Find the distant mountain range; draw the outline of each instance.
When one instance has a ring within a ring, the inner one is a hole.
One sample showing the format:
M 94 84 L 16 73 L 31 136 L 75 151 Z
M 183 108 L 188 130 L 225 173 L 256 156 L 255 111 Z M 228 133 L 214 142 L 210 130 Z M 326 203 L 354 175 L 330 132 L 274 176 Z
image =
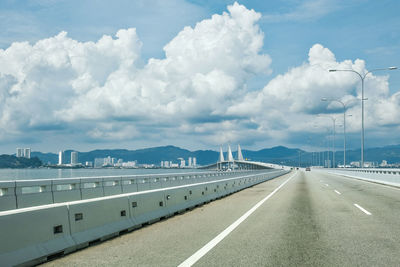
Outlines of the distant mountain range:
M 211 150 L 201 150 L 191 151 L 174 146 L 162 146 L 157 147 L 135 150 L 118 149 L 96 150 L 85 152 L 78 152 L 78 161 L 82 163 L 89 161 L 93 162 L 95 158 L 104 158 L 109 156 L 113 158 L 122 159 L 125 161 L 136 161 L 140 164 L 154 164 L 159 165 L 161 161 L 169 161 L 178 162 L 177 158 L 183 158 L 186 160 L 190 157 L 196 157 L 198 165 L 205 165 L 214 163 L 218 160 L 219 152 Z M 307 152 L 300 149 L 289 148 L 282 146 L 277 146 L 256 151 L 248 150 L 242 150 L 243 156 L 249 160 L 267 162 L 288 165 L 298 165 L 300 160 L 302 166 L 311 165 L 314 158 L 314 164 L 317 159 L 318 153 Z M 389 163 L 396 163 L 400 162 L 400 145 L 395 145 L 378 148 L 372 148 L 364 150 L 365 161 L 378 162 L 385 160 Z M 58 154 L 51 153 L 31 152 L 32 157 L 38 157 L 43 163 L 58 164 Z M 360 150 L 348 150 L 346 154 L 346 158 L 347 163 L 354 161 L 359 161 L 360 157 Z M 336 161 L 339 165 L 343 163 L 343 151 L 339 151 L 335 153 Z M 71 150 L 67 150 L 64 154 L 67 162 L 64 163 L 69 163 Z M 329 157 L 332 159 L 332 152 Z M 325 150 L 325 158 L 327 154 Z

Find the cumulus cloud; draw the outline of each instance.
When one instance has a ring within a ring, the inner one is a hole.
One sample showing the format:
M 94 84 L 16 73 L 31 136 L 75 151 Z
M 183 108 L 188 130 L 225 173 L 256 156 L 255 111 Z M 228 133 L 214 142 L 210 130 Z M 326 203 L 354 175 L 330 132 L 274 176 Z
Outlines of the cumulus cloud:
M 67 37 L 67 33 L 63 32 L 54 37 L 42 40 L 33 45 L 26 43 L 15 43 L 5 50 L 0 50 L 0 65 L 1 81 L 4 76 L 14 78 L 14 83 L 7 86 L 2 86 L 3 95 L 8 94 L 2 105 L 1 124 L 3 128 L 18 131 L 23 131 L 37 127 L 57 125 L 64 121 L 68 114 L 61 111 L 83 93 L 88 93 L 98 86 L 103 86 L 109 76 L 116 72 L 133 69 L 133 63 L 137 60 L 140 49 L 140 45 L 134 29 L 118 31 L 115 40 L 108 36 L 104 36 L 97 42 L 80 43 Z
M 90 138 L 137 138 L 137 128 L 143 129 L 164 123 L 168 124 L 167 128 L 175 128 L 186 122 L 207 121 L 210 116 L 223 121 L 228 107 L 246 94 L 245 85 L 248 78 L 261 73 L 269 73 L 270 57 L 260 52 L 263 45 L 263 35 L 257 24 L 260 14 L 236 3 L 228 7 L 228 11 L 199 22 L 194 28 L 186 27 L 164 47 L 165 59 L 151 59 L 145 64 L 140 64 L 141 43 L 135 29 L 119 30 L 114 38 L 106 35 L 96 42 L 79 42 L 68 37 L 65 31 L 54 37 L 42 40 L 32 45 L 28 43 L 13 43 L 7 50 L 0 50 L 0 78 L 2 109 L 0 124 L 4 130 L 22 133 L 32 129 L 50 130 L 59 129 L 64 125 L 71 127 L 82 127 Z M 111 121 L 120 126 L 109 127 Z
M 73 120 L 84 117 L 90 120 L 95 115 L 91 112 L 98 112 L 100 107 L 107 106 L 107 111 L 101 116 L 106 117 L 108 113 L 116 116 L 141 118 L 146 117 L 150 118 L 154 121 L 180 118 L 185 119 L 202 114 L 207 116 L 211 114 L 224 114 L 226 106 L 220 102 L 229 102 L 243 94 L 242 89 L 247 78 L 254 73 L 267 72 L 271 60 L 268 56 L 259 53 L 263 44 L 263 34 L 255 23 L 260 18 L 259 14 L 240 5 L 236 4 L 228 7 L 229 12 L 221 15 L 214 15 L 211 19 L 200 22 L 193 28 L 187 27 L 183 30 L 169 43 L 164 47 L 165 59 L 150 59 L 143 69 L 132 72 L 122 71 L 116 72 L 108 77 L 105 86 L 98 86 L 77 98 L 73 105 L 63 112 L 69 114 L 68 119 Z M 83 105 L 86 109 L 83 113 Z
M 186 27 L 164 47 L 165 57 L 160 59 L 152 58 L 146 63 L 141 62 L 141 42 L 134 28 L 119 30 L 114 37 L 105 35 L 96 42 L 80 42 L 72 39 L 64 32 L 33 44 L 25 42 L 12 44 L 9 48 L 0 51 L 0 124 L 3 136 L 23 136 L 27 133 L 39 132 L 42 139 L 54 134 L 78 136 L 89 142 L 140 140 L 149 144 L 156 144 L 161 139 L 171 143 L 186 140 L 210 145 L 236 141 L 261 142 L 266 139 L 271 140 L 276 144 L 285 143 L 296 133 L 316 131 L 310 125 L 317 122 L 316 114 L 325 113 L 340 115 L 340 107 L 320 101 L 321 97 L 335 98 L 349 103 L 349 111 L 353 116 L 349 121 L 349 131 L 356 131 L 359 127 L 360 80 L 353 72 L 328 73 L 328 68 L 353 69 L 363 73 L 367 71 L 364 60 L 345 60 L 338 63 L 333 52 L 317 43 L 310 49 L 307 62 L 273 78 L 264 88 L 257 90 L 247 90 L 247 81 L 255 75 L 271 74 L 271 58 L 262 52 L 264 35 L 257 24 L 260 14 L 236 3 L 227 7 L 228 11 L 197 23 L 194 27 Z M 366 94 L 371 101 L 367 102 L 367 118 L 379 125 L 399 125 L 400 121 L 395 115 L 400 110 L 399 95 L 389 95 L 388 77 L 371 74 L 366 77 Z
M 339 63 L 332 52 L 320 44 L 315 44 L 309 51 L 308 61 L 297 67 L 293 67 L 287 73 L 274 77 L 261 91 L 248 94 L 243 102 L 229 108 L 228 113 L 238 115 L 252 117 L 261 122 L 266 131 L 271 134 L 273 139 L 280 138 L 285 135 L 292 137 L 301 133 L 325 132 L 325 127 L 331 127 L 332 123 L 329 119 L 316 116 L 320 114 L 336 117 L 338 125 L 342 124 L 343 113 L 342 106 L 336 102 L 322 102 L 320 98 L 336 99 L 341 101 L 347 105 L 347 114 L 353 115 L 347 119 L 347 132 L 354 132 L 359 131 L 361 127 L 361 81 L 359 76 L 353 72 L 329 72 L 329 69 L 348 70 L 354 70 L 362 74 L 368 73 L 363 60 L 357 59 L 355 61 L 345 60 Z M 366 127 L 370 130 L 376 130 L 380 127 L 399 127 L 400 121 L 397 115 L 399 110 L 399 94 L 390 95 L 389 90 L 388 75 L 378 76 L 371 72 L 365 79 L 365 95 L 368 99 L 365 103 Z M 320 126 L 316 130 L 315 126 Z

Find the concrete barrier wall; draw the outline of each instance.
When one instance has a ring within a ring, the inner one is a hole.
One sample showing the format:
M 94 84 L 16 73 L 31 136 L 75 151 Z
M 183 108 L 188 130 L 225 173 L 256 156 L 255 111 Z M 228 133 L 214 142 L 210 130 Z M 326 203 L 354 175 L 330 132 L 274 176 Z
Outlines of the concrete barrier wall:
M 0 234 L 2 241 L 0 245 L 0 266 L 13 266 L 18 264 L 33 265 L 45 261 L 55 255 L 61 255 L 117 235 L 123 232 L 131 230 L 167 217 L 217 198 L 224 196 L 250 186 L 287 173 L 288 172 L 279 170 L 274 172 L 249 174 L 239 177 L 227 178 L 229 175 L 196 177 L 197 181 L 203 181 L 195 184 L 177 186 L 123 194 L 98 198 L 12 210 L 0 212 Z M 57 189 L 62 189 L 78 181 L 69 179 L 68 183 L 61 184 Z M 111 183 L 107 186 L 120 186 L 122 192 L 126 179 L 121 179 L 119 185 Z M 224 179 L 210 181 L 210 177 L 217 179 L 222 176 Z M 1 186 L 8 186 L 12 188 L 13 184 L 1 184 Z M 126 183 L 125 188 L 130 188 L 131 184 Z
M 188 188 L 184 187 L 179 188 L 169 189 L 165 190 L 166 207 L 168 211 L 168 214 L 172 216 L 173 215 L 180 212 L 184 211 L 190 207 L 188 199 L 189 192 Z
M 78 178 L 74 178 L 70 179 L 53 180 L 52 185 L 53 199 L 54 203 L 58 203 L 70 201 L 78 200 L 82 199 L 80 187 L 80 179 Z
M 60 251 L 71 250 L 76 245 L 71 236 L 68 217 L 68 209 L 67 205 L 57 206 L 53 204 L 51 207 L 32 208 L 24 209 L 22 213 L 18 210 L 8 211 L 0 213 L 0 235 L 1 239 L 0 246 L 0 266 L 13 266 L 23 263 L 28 262 L 33 265 L 47 260 L 47 256 Z
M 130 205 L 129 208 L 135 222 L 135 225 L 138 225 L 146 223 L 151 223 L 162 217 L 168 216 L 168 211 L 166 208 L 166 204 L 165 200 L 164 191 L 160 190 L 161 191 L 147 191 L 139 193 L 139 192 L 128 197 Z
M 134 224 L 132 220 L 129 207 L 128 199 L 125 195 L 124 197 L 106 198 L 93 201 L 76 201 L 78 202 L 68 204 L 69 216 L 69 222 L 71 231 L 71 235 L 76 244 L 82 247 L 89 245 L 89 242 L 99 239 L 103 240 L 117 234 L 122 230 L 131 228 Z
M 17 207 L 20 208 L 42 205 L 53 203 L 52 184 L 50 180 L 28 180 L 24 181 L 16 181 L 16 185 L 15 190 Z
M 368 181 L 380 183 L 395 186 L 400 187 L 400 169 L 371 169 L 316 169 L 316 171 L 326 172 L 334 174 L 341 175 L 352 178 L 355 178 Z
M 188 196 L 188 204 L 190 207 L 194 207 L 198 205 L 203 204 L 205 201 L 204 194 L 204 189 L 205 185 L 203 184 L 198 184 L 200 185 L 196 185 L 188 186 L 187 190 Z
M 41 180 L 5 181 L 0 182 L 0 211 L 18 208 L 23 208 L 41 205 L 96 198 L 101 197 L 154 189 L 167 188 L 167 187 L 191 184 L 234 177 L 248 173 L 242 171 L 240 172 L 219 173 L 213 172 L 170 174 L 142 175 L 126 176 L 100 177 L 51 179 Z
M 120 177 L 110 177 L 108 178 L 103 178 L 102 181 L 103 193 L 104 191 L 104 196 L 108 196 L 113 195 L 122 194 L 122 178 Z
M 17 208 L 16 197 L 15 191 L 16 183 L 14 182 L 9 181 L 7 182 L 0 182 L 0 211 L 15 209 Z
M 131 177 L 124 177 L 126 178 L 121 178 L 122 190 L 123 193 L 127 193 L 136 192 L 138 191 L 137 181 L 138 180 Z
M 82 178 L 81 180 L 80 187 L 82 198 L 83 199 L 87 199 L 96 198 L 104 196 L 103 182 L 103 178 Z

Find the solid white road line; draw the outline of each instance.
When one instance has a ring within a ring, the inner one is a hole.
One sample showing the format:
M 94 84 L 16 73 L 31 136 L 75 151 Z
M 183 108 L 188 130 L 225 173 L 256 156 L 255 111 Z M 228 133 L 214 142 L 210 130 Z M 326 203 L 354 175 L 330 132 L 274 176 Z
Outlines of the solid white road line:
M 266 201 L 271 197 L 281 188 L 289 181 L 295 176 L 297 175 L 297 172 L 290 177 L 280 185 L 272 192 L 267 196 L 255 205 L 243 215 L 228 227 L 213 239 L 187 259 L 177 267 L 182 267 L 191 266 L 194 264 L 213 248 L 227 236 L 237 227 L 244 221 L 257 209 Z
M 364 208 L 357 204 L 354 204 L 354 206 L 355 206 L 366 214 L 369 215 L 373 215 L 368 211 L 364 209 Z
M 334 191 L 339 195 L 341 195 L 341 193 L 339 191 L 335 190 Z

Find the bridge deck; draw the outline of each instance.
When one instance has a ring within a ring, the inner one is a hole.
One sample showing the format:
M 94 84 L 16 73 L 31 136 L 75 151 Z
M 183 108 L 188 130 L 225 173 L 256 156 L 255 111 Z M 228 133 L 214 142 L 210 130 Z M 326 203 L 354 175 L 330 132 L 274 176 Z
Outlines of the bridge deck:
M 341 266 L 400 266 L 400 230 L 398 226 L 400 195 L 398 189 L 324 173 L 310 172 L 298 172 L 295 176 L 228 235 L 197 262 L 196 266 Z M 114 266 L 176 266 L 187 259 L 273 191 L 294 173 L 291 173 L 245 190 L 220 200 L 122 236 L 45 264 L 45 266 L 91 266 L 95 265 Z

